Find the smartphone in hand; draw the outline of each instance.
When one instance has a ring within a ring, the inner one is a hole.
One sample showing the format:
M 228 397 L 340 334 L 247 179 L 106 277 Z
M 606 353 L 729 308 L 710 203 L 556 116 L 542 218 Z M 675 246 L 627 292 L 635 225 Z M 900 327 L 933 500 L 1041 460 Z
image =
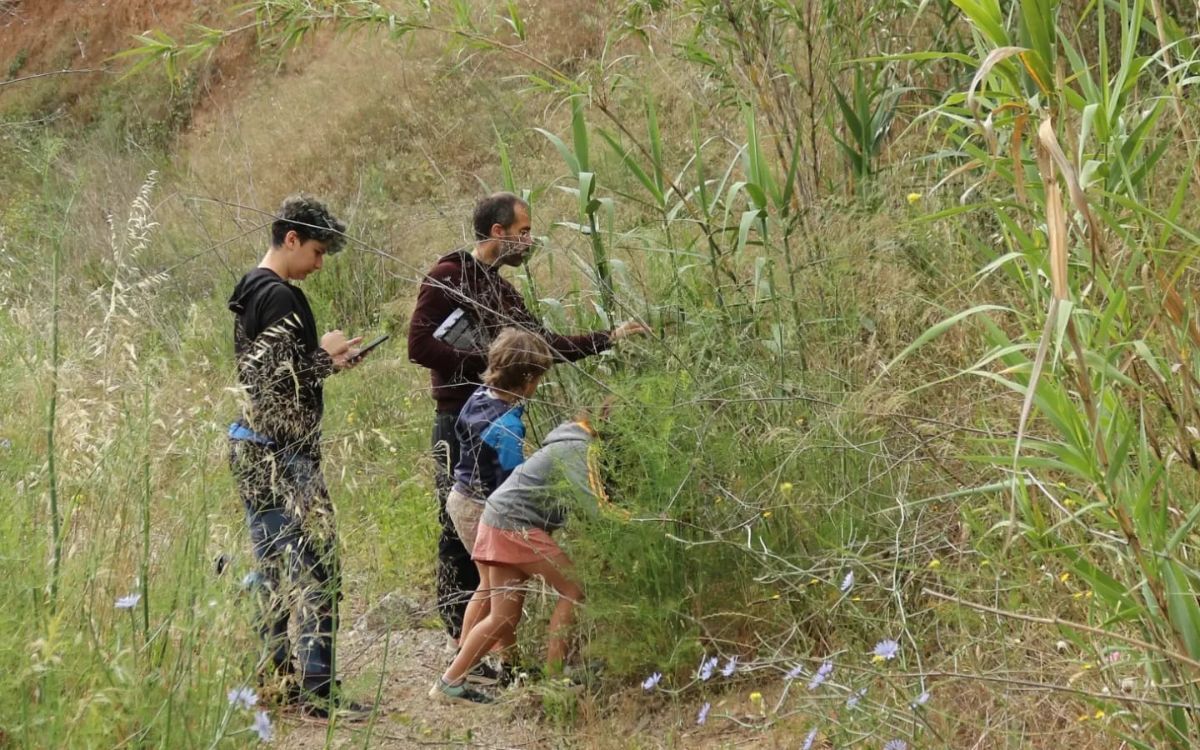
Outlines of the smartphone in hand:
M 372 350 L 390 338 L 390 334 L 383 334 L 367 344 L 356 353 L 351 359 L 352 361 L 356 362 L 360 361 Z

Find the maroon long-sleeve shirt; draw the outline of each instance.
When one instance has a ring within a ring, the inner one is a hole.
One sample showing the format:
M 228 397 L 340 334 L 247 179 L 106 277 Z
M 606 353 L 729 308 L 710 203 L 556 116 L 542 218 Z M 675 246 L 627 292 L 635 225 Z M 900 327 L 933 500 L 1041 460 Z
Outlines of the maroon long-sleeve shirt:
M 457 413 L 478 385 L 487 364 L 486 349 L 471 351 L 458 349 L 435 338 L 433 334 L 455 309 L 462 308 L 489 342 L 505 327 L 516 326 L 539 334 L 562 360 L 575 361 L 608 349 L 611 341 L 608 331 L 577 335 L 560 335 L 547 330 L 528 310 L 521 295 L 512 284 L 500 275 L 499 269 L 479 262 L 468 250 L 457 250 L 441 257 L 422 281 L 409 329 L 408 344 L 409 360 L 431 370 L 432 392 L 438 412 Z

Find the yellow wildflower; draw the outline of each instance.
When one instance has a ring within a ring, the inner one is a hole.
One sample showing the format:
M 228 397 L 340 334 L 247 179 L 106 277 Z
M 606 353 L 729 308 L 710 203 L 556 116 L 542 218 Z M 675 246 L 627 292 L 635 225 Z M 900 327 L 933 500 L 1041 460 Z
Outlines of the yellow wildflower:
M 793 483 L 785 481 L 779 485 L 779 489 L 780 493 L 784 495 L 788 495 L 792 492 L 793 488 Z
M 1103 719 L 1105 715 L 1105 713 L 1102 709 L 1098 709 L 1094 714 L 1094 718 L 1098 720 Z
M 1065 571 L 1059 574 L 1059 579 L 1062 583 L 1066 583 L 1070 578 L 1070 573 Z
M 930 569 L 938 569 L 941 565 L 941 561 L 935 558 L 931 559 L 927 566 Z
M 920 201 L 923 196 L 919 193 L 914 192 L 907 194 L 906 199 L 910 205 L 914 205 Z

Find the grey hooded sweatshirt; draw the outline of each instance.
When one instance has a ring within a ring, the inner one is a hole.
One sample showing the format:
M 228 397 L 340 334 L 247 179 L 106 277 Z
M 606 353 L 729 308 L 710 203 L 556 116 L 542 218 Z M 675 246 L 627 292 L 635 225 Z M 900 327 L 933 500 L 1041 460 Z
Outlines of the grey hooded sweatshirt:
M 589 446 L 594 438 L 593 433 L 581 423 L 572 421 L 560 425 L 550 432 L 539 449 L 511 473 L 508 477 L 487 499 L 481 522 L 498 529 L 512 531 L 538 528 L 550 532 L 562 527 L 569 511 L 582 510 L 586 513 L 594 513 L 602 499 L 603 490 L 594 464 L 589 455 Z

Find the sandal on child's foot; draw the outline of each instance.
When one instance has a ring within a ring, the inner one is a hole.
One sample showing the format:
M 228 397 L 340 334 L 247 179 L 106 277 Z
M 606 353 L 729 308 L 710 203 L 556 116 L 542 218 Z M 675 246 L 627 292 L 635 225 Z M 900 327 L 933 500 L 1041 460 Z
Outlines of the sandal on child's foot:
M 449 703 L 460 702 L 475 704 L 489 704 L 494 702 L 493 698 L 468 686 L 464 680 L 456 685 L 452 685 L 439 677 L 429 691 L 429 697 Z

